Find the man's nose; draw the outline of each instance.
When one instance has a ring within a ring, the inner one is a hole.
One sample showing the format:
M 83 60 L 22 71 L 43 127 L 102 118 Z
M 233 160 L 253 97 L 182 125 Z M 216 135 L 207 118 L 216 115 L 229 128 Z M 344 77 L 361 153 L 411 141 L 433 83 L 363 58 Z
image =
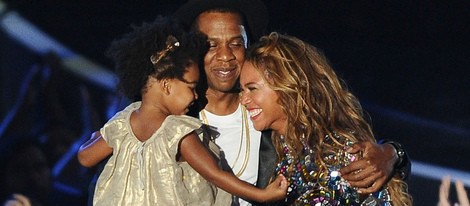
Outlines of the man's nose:
M 226 46 L 219 47 L 219 49 L 217 51 L 217 59 L 223 61 L 230 61 L 235 59 L 236 58 L 233 52 L 232 47 L 231 49 L 228 45 Z

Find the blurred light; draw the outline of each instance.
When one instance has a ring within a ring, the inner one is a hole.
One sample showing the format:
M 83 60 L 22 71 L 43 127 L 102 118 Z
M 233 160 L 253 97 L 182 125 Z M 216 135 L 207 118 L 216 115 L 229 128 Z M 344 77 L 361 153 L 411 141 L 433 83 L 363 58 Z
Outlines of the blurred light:
M 110 90 L 114 90 L 117 78 L 116 78 L 114 73 L 103 67 L 73 52 L 40 30 L 35 26 L 23 18 L 16 12 L 13 11 L 9 11 L 0 16 L 0 26 L 8 35 L 17 40 L 28 48 L 40 54 L 45 54 L 52 51 L 57 54 L 61 58 L 66 69 L 82 77 L 84 77 L 90 81 Z M 4 4 L 0 3 L 0 10 L 5 8 Z
M 462 181 L 462 182 L 465 186 L 470 187 L 470 173 L 468 172 L 457 170 L 455 169 L 438 166 L 436 165 L 428 164 L 418 161 L 412 161 L 412 174 L 414 175 L 423 177 L 440 181 L 445 176 L 450 176 L 452 179 L 452 181 L 458 180 Z
M 2 2 L 4 1 L 0 1 L 0 15 L 6 8 L 6 4 L 4 3 Z

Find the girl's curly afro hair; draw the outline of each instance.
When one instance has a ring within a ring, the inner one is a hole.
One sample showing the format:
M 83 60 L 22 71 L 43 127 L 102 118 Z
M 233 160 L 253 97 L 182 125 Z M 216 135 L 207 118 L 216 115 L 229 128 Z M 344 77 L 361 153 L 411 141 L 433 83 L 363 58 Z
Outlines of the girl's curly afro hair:
M 141 26 L 131 26 L 132 31 L 113 41 L 105 54 L 115 62 L 115 70 L 119 80 L 118 88 L 120 92 L 128 98 L 134 101 L 141 100 L 142 93 L 145 92 L 145 85 L 150 75 L 159 80 L 175 78 L 182 79 L 188 65 L 194 63 L 199 64 L 208 47 L 206 39 L 203 35 L 195 33 L 187 33 L 183 28 L 179 22 L 169 17 L 158 16 L 153 22 L 149 23 L 144 22 Z M 180 45 L 165 55 L 157 64 L 153 65 L 151 61 L 151 56 L 166 49 L 166 41 L 169 35 L 175 36 Z

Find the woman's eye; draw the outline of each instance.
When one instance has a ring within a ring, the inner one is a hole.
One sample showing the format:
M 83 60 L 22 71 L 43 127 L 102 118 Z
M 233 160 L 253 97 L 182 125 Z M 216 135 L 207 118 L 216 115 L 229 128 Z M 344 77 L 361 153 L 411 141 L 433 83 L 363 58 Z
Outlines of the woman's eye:
M 250 91 L 256 90 L 256 88 L 254 87 L 248 87 L 247 89 Z

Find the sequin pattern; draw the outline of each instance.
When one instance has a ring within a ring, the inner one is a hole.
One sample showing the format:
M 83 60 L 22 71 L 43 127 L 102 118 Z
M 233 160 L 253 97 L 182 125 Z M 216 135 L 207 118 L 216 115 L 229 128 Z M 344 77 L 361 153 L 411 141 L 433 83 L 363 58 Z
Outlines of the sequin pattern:
M 346 148 L 353 143 L 349 141 L 345 141 L 345 138 L 333 133 L 333 137 L 337 141 L 333 141 L 329 135 L 325 136 L 325 145 L 330 145 L 334 147 L 324 149 L 326 153 L 322 155 L 324 166 L 315 160 L 315 153 L 308 145 L 304 143 L 303 154 L 300 158 L 295 158 L 291 153 L 283 137 L 281 137 L 281 143 L 284 155 L 276 168 L 276 175 L 283 174 L 287 179 L 289 183 L 287 198 L 285 203 L 288 205 L 301 205 L 328 206 L 349 205 L 392 206 L 391 201 L 387 190 L 385 189 L 376 194 L 371 195 L 361 203 L 356 189 L 350 186 L 347 181 L 340 176 L 338 171 L 342 167 L 347 165 L 356 160 L 359 156 L 345 152 Z M 343 146 L 335 142 L 343 144 Z

